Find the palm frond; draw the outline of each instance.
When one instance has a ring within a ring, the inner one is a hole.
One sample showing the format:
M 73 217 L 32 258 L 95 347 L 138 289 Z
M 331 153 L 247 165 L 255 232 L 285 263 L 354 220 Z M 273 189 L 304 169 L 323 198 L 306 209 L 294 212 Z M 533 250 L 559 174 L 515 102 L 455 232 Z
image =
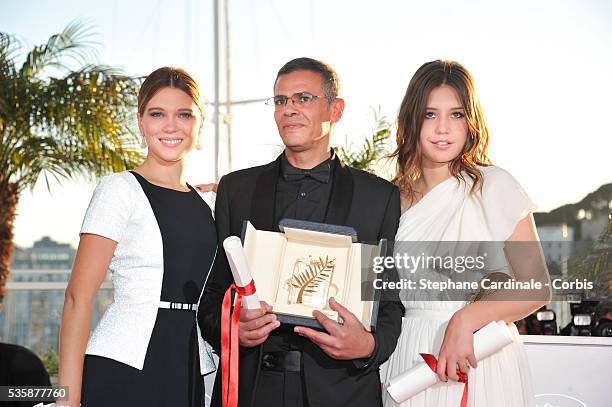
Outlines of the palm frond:
M 389 151 L 389 141 L 391 133 L 391 125 L 387 120 L 380 112 L 380 110 L 374 110 L 375 125 L 372 134 L 369 138 L 364 139 L 362 145 L 356 146 L 352 143 L 345 143 L 345 145 L 337 147 L 336 151 L 342 161 L 354 168 L 376 173 L 376 165 L 382 158 L 386 157 Z
M 7 121 L 9 109 L 8 90 L 11 86 L 12 78 L 15 78 L 15 65 L 13 59 L 13 53 L 20 48 L 20 44 L 15 38 L 8 34 L 0 32 L 0 135 L 1 137 L 6 121 Z
M 35 47 L 28 54 L 20 70 L 21 77 L 32 77 L 37 75 L 47 68 L 55 68 L 62 71 L 70 70 L 72 66 L 80 66 L 97 59 L 98 55 L 96 49 L 92 46 L 97 43 L 91 40 L 93 34 L 92 30 L 78 20 L 74 20 L 59 34 L 52 35 L 46 43 Z
M 17 39 L 13 36 L 7 33 L 0 32 L 0 65 L 6 62 L 11 62 L 12 64 L 13 53 L 20 49 L 21 45 Z
M 41 174 L 56 175 L 61 178 L 69 178 L 75 175 L 89 177 L 133 167 L 143 159 L 136 134 L 136 98 L 139 82 L 124 74 L 120 69 L 104 65 L 85 64 L 80 69 L 71 72 L 60 78 L 25 78 L 20 75 L 11 78 L 9 86 L 1 91 L 13 104 L 8 106 L 8 125 L 0 135 L 0 183 L 11 181 L 19 184 L 21 189 L 33 186 Z

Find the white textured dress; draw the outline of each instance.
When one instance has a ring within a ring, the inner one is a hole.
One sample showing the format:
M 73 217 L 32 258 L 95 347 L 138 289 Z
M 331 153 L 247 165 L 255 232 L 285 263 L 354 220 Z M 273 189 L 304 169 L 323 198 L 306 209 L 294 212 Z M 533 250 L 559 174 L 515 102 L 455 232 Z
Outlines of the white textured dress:
M 439 184 L 411 208 L 402 214 L 395 242 L 408 241 L 487 241 L 502 242 L 507 240 L 519 221 L 536 207 L 515 179 L 504 169 L 493 167 L 480 167 L 484 177 L 482 193 L 468 194 L 471 181 L 466 177 L 469 183 L 459 183 L 452 177 Z M 386 388 L 390 380 L 423 361 L 419 353 L 438 355 L 448 321 L 454 313 L 466 303 L 461 301 L 432 301 L 422 297 L 428 294 L 412 289 L 410 293 L 404 290 L 400 295 L 406 310 L 401 333 L 396 349 L 382 370 L 384 374 L 381 378 Z M 530 370 L 520 337 L 514 325 L 509 324 L 515 341 L 495 354 L 479 363 L 477 369 L 470 369 L 468 403 L 472 407 L 504 407 L 535 406 Z M 446 383 L 441 382 L 402 403 L 400 407 L 459 407 L 463 392 L 464 384 L 450 380 Z M 385 390 L 384 405 L 388 407 L 397 405 Z M 401 279 L 403 271 L 398 270 Z

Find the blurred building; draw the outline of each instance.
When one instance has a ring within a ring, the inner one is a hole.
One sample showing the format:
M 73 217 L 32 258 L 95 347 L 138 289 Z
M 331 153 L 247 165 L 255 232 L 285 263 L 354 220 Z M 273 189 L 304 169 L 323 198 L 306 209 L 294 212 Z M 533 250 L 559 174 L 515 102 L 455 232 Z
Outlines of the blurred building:
M 600 247 L 606 234 L 610 232 L 609 227 L 610 217 L 612 213 L 612 184 L 606 184 L 587 196 L 579 202 L 562 206 L 546 213 L 534 213 L 534 218 L 551 279 L 560 278 L 586 278 L 595 284 L 596 289 L 588 293 L 583 290 L 574 290 L 556 291 L 560 296 L 553 300 L 548 307 L 556 312 L 557 321 L 560 326 L 564 326 L 570 321 L 571 317 L 569 302 L 578 301 L 596 296 L 595 300 L 601 300 L 610 295 L 609 288 L 601 290 L 601 286 L 609 286 L 610 263 L 602 260 Z M 609 251 L 609 244 L 604 248 Z
M 32 350 L 42 357 L 58 350 L 59 331 L 65 291 L 69 278 L 76 251 L 72 246 L 54 241 L 48 237 L 44 237 L 29 248 L 16 248 L 12 263 L 12 270 L 7 284 L 8 292 L 4 299 L 4 306 L 0 316 L 0 341 L 24 346 Z M 94 303 L 92 323 L 96 323 L 112 299 L 109 282 L 105 282 Z
M 31 248 L 22 248 L 16 247 L 13 257 L 12 264 L 12 270 L 30 270 L 45 269 L 70 270 L 72 266 L 76 252 L 74 248 L 68 244 L 59 243 L 54 241 L 49 237 L 43 237 L 42 239 L 34 243 Z
M 537 226 L 537 230 L 541 243 L 542 248 L 551 276 L 560 276 L 566 273 L 567 262 L 573 253 L 574 229 L 566 224 L 553 224 L 547 225 Z

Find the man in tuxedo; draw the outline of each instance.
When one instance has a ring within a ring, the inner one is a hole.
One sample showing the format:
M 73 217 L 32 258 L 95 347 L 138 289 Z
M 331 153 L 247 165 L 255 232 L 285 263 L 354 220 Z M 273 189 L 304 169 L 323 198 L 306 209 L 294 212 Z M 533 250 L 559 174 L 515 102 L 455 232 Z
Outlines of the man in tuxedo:
M 342 163 L 329 146 L 332 129 L 343 114 L 344 101 L 338 97 L 339 83 L 335 71 L 323 62 L 308 58 L 298 58 L 287 63 L 279 70 L 274 86 L 274 97 L 270 99 L 279 133 L 285 146 L 284 152 L 274 161 L 268 164 L 234 172 L 222 177 L 219 183 L 215 211 L 219 243 L 231 235 L 241 236 L 244 220 L 249 220 L 256 229 L 278 231 L 279 220 L 287 218 L 351 226 L 356 230 L 359 241 L 375 242 L 382 238 L 393 240 L 399 223 L 400 202 L 398 189 L 388 182 L 371 174 L 351 168 Z M 269 305 L 263 303 L 261 310 L 241 310 L 239 330 L 240 356 L 238 404 L 246 407 L 275 406 L 382 406 L 379 372 L 379 365 L 387 359 L 395 348 L 400 332 L 404 309 L 397 296 L 380 303 L 376 331 L 369 333 L 357 318 L 340 304 L 330 299 L 330 305 L 344 320 L 342 326 L 317 311 L 313 313 L 326 331 L 320 332 L 304 327 L 294 327 L 279 324 Z M 201 301 L 198 317 L 203 336 L 220 355 L 221 304 L 223 296 L 233 280 L 225 254 L 221 247 Z M 212 406 L 221 406 L 221 377 L 218 369 L 212 400 Z

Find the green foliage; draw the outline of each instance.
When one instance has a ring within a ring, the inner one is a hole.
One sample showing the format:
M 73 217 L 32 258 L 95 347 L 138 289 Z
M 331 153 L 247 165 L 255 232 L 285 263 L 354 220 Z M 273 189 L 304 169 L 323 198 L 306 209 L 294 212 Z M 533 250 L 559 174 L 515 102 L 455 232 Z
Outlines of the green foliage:
M 599 300 L 612 300 L 612 215 L 610 213 L 608 223 L 598 239 L 590 244 L 590 248 L 585 252 L 570 260 L 568 276 L 570 280 L 580 280 L 585 279 L 593 284 L 593 290 L 584 290 L 583 294 L 585 298 Z
M 47 352 L 41 359 L 46 369 L 50 376 L 53 376 L 58 374 L 59 359 L 58 355 L 54 349 L 50 345 Z
M 27 187 L 33 187 L 41 175 L 67 179 L 76 175 L 99 176 L 107 172 L 124 170 L 140 162 L 142 158 L 138 143 L 138 138 L 133 130 L 138 82 L 114 67 L 90 64 L 96 56 L 90 31 L 77 22 L 72 22 L 60 33 L 50 37 L 46 43 L 35 47 L 24 56 L 21 66 L 17 64 L 18 53 L 22 48 L 21 44 L 8 34 L 0 32 L 0 189 L 11 183 L 16 184 L 18 193 Z
M 374 111 L 375 125 L 371 136 L 365 138 L 361 145 L 356 146 L 352 143 L 345 143 L 345 146 L 340 146 L 335 149 L 341 161 L 354 168 L 374 173 L 382 176 L 383 172 L 379 164 L 382 158 L 386 158 L 390 151 L 391 124 L 387 120 L 385 116 L 381 115 L 380 110 Z

